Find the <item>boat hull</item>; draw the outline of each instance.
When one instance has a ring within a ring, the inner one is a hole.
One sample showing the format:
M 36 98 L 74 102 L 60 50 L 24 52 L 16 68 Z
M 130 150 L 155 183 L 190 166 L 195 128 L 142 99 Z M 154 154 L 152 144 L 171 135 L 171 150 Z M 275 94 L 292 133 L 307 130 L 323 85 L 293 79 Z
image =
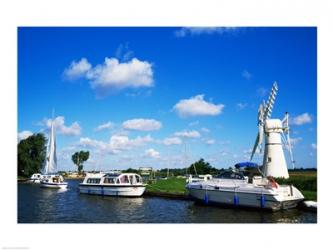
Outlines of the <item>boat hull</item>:
M 88 194 L 106 196 L 117 196 L 134 197 L 138 197 L 142 196 L 144 192 L 146 187 L 143 185 L 122 185 L 124 186 L 118 185 L 119 186 L 113 185 L 115 186 L 107 185 L 98 185 L 80 184 L 79 189 L 80 193 L 84 194 Z
M 33 184 L 40 184 L 41 181 L 38 179 L 30 179 L 26 182 Z
M 45 182 L 41 181 L 40 183 L 40 187 L 45 188 L 60 189 L 66 189 L 68 184 L 67 182 L 57 183 L 53 183 Z
M 187 188 L 190 196 L 196 200 L 203 202 L 207 204 L 214 204 L 230 206 L 237 207 L 244 207 L 266 209 L 275 211 L 283 209 L 288 209 L 293 208 L 297 206 L 299 202 L 303 200 L 302 198 L 289 198 L 284 200 L 280 200 L 278 196 L 273 194 L 263 193 L 236 192 L 233 190 L 210 190 L 195 188 Z

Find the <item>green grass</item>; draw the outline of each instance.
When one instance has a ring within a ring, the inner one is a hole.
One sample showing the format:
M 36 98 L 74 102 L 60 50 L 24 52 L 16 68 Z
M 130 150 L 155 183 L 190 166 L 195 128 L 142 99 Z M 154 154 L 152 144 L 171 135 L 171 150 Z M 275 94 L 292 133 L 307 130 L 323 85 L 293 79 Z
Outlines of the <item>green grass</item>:
M 306 200 L 312 200 L 317 201 L 317 191 L 305 191 L 307 190 L 303 191 L 301 190 L 302 193 Z
M 179 178 L 170 178 L 166 180 L 159 180 L 152 184 L 147 185 L 147 191 L 150 192 L 159 192 L 177 194 L 184 194 L 186 190 L 185 191 L 185 186 L 186 182 L 185 179 Z
M 276 181 L 280 184 L 292 185 L 299 189 L 307 200 L 317 200 L 317 172 L 315 171 L 304 171 L 300 172 L 296 171 L 298 172 L 290 172 L 290 178 L 288 179 L 277 178 Z

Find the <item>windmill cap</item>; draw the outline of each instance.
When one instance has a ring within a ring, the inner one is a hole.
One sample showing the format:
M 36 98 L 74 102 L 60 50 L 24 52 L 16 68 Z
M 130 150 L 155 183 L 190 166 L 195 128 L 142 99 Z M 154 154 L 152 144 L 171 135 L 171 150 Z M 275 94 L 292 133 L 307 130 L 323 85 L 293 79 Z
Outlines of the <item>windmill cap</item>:
M 282 126 L 282 121 L 279 119 L 270 119 L 265 121 L 265 125 L 266 129 L 272 129 L 281 128 Z

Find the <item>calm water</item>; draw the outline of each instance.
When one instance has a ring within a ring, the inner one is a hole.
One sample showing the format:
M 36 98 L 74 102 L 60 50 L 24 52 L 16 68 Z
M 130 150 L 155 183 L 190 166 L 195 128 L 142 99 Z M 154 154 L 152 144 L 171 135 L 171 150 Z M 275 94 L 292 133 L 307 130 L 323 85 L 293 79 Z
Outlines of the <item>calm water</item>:
M 65 191 L 61 191 L 41 188 L 37 185 L 23 184 L 18 184 L 18 222 L 21 223 L 317 223 L 317 213 L 303 211 L 296 209 L 272 213 L 267 211 L 262 211 L 214 207 L 198 204 L 192 201 L 174 200 L 170 199 L 146 197 L 144 198 L 124 198 L 95 196 L 79 194 L 77 188 L 80 181 L 76 180 L 69 180 L 69 188 Z

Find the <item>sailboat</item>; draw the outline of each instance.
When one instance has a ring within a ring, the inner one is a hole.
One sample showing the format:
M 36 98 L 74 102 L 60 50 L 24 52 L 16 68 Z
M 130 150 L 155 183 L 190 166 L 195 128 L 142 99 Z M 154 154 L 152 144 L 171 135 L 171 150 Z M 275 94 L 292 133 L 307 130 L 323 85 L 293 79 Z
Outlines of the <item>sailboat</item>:
M 68 183 L 64 182 L 64 178 L 61 175 L 57 174 L 57 167 L 56 146 L 56 142 L 54 125 L 52 120 L 49 139 L 48 143 L 47 152 L 47 156 L 44 168 L 42 172 L 43 173 L 42 178 L 40 182 L 40 187 L 48 188 L 65 189 L 67 188 Z

